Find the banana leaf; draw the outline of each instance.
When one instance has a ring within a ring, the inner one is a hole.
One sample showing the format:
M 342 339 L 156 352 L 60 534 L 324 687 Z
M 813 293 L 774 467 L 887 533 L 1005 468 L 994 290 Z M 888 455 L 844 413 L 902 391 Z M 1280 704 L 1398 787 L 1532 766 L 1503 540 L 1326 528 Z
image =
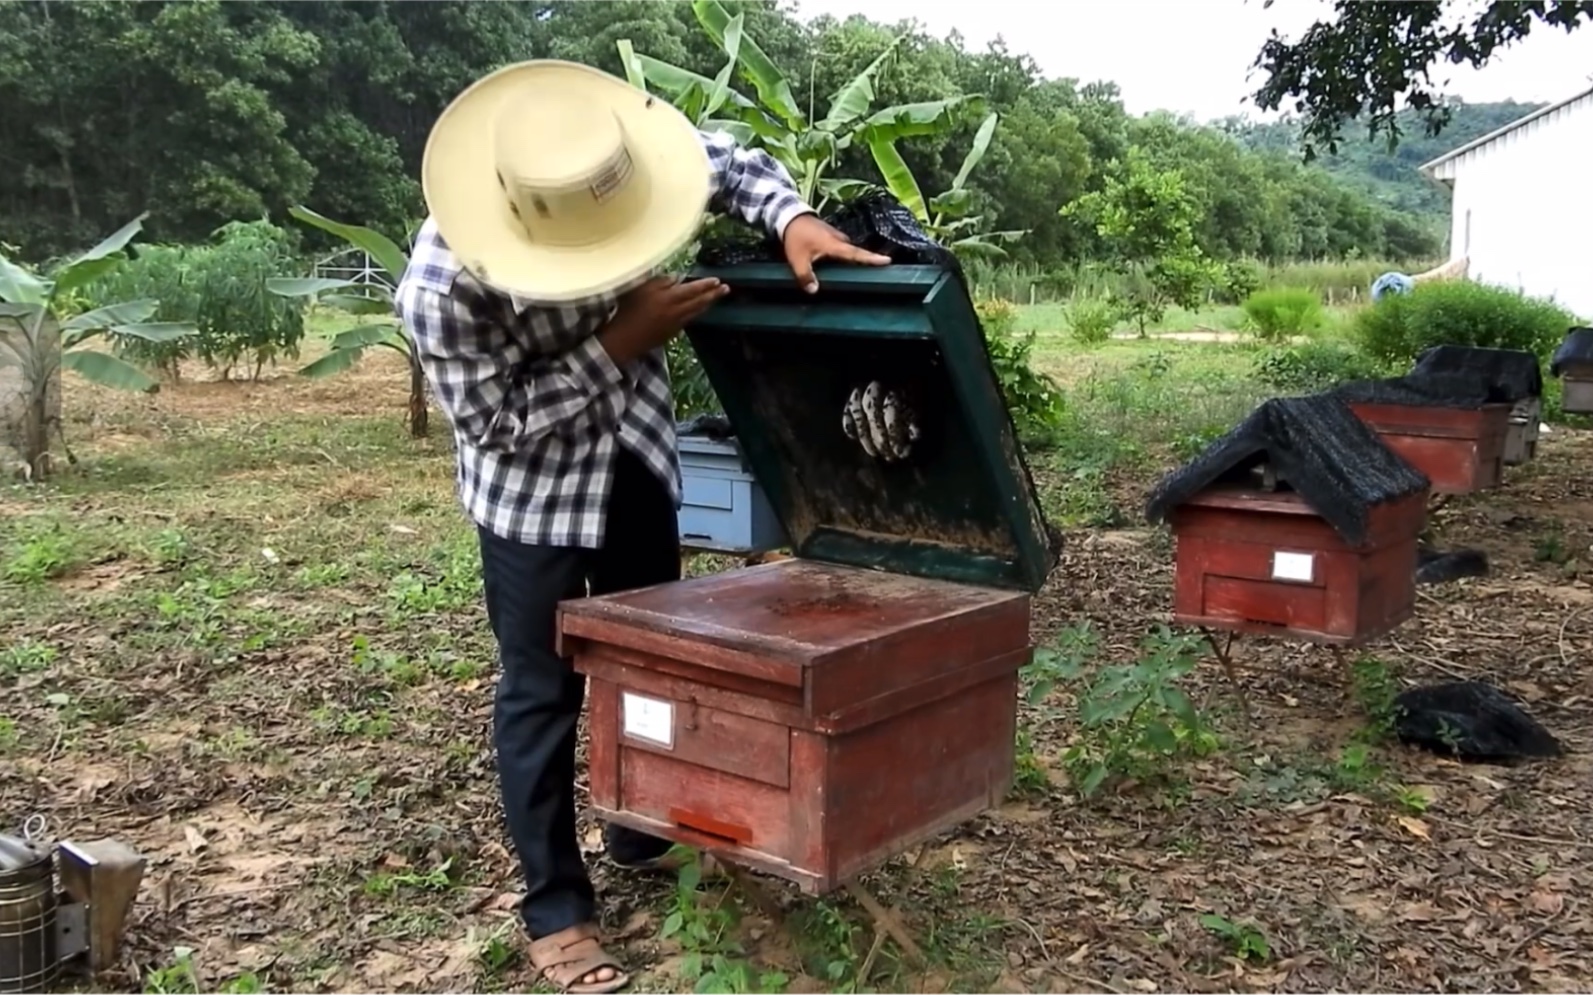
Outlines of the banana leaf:
M 396 244 L 379 232 L 364 226 L 345 224 L 325 217 L 303 206 L 290 207 L 290 214 L 297 219 L 343 239 L 366 253 L 384 269 L 395 284 L 401 279 L 408 262 L 406 254 Z

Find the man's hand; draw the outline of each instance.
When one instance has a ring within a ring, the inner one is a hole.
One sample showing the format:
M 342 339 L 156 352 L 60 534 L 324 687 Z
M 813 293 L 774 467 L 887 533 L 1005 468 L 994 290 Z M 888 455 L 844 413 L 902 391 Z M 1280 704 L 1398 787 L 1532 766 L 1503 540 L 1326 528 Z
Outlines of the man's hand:
M 875 266 L 889 265 L 889 257 L 866 251 L 855 246 L 839 231 L 813 214 L 804 214 L 791 221 L 785 231 L 783 240 L 786 257 L 799 286 L 808 293 L 816 293 L 820 287 L 813 271 L 813 264 L 820 260 L 842 261 Z
M 670 277 L 656 277 L 620 297 L 617 313 L 599 334 L 600 343 L 616 363 L 627 362 L 667 343 L 689 323 L 730 290 L 718 279 L 711 278 L 683 281 Z

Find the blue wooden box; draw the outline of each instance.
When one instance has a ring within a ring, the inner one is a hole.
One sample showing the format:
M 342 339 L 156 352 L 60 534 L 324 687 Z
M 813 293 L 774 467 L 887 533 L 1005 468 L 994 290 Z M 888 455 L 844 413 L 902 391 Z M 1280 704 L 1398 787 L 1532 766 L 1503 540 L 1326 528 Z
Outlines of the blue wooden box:
M 787 545 L 786 536 L 766 496 L 749 469 L 736 442 L 689 435 L 678 439 L 683 488 L 682 506 L 678 516 L 683 549 L 752 555 Z

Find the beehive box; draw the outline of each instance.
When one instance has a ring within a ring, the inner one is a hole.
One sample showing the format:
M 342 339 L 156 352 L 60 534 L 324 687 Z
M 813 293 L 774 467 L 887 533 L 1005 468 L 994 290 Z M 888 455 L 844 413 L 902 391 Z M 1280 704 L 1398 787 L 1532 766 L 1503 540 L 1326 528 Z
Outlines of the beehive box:
M 1434 494 L 1466 494 L 1496 486 L 1502 478 L 1504 448 L 1512 404 L 1497 402 L 1498 393 L 1481 377 L 1473 373 L 1419 373 L 1413 372 L 1403 377 L 1345 383 L 1332 391 L 1391 448 L 1428 477 Z
M 1501 459 L 1504 466 L 1518 465 L 1530 461 L 1535 455 L 1539 430 L 1543 382 L 1541 366 L 1537 356 L 1530 351 L 1450 345 L 1440 345 L 1426 350 L 1420 355 L 1411 372 L 1413 376 L 1456 374 L 1473 377 L 1480 381 L 1489 401 L 1511 405 L 1502 445 Z
M 1521 465 L 1535 459 L 1541 420 L 1541 397 L 1531 397 L 1520 400 L 1511 408 L 1503 448 L 1502 459 L 1505 466 Z
M 1562 378 L 1562 409 L 1569 414 L 1593 414 L 1593 328 L 1571 328 L 1551 359 L 1551 375 Z
M 687 330 L 694 347 L 796 556 L 789 560 L 561 606 L 561 645 L 590 683 L 590 792 L 598 816 L 715 852 L 822 893 L 1000 800 L 1012 780 L 1018 670 L 1030 659 L 1029 602 L 1057 560 L 967 294 L 958 277 L 937 267 L 825 268 L 817 300 L 797 291 L 785 266 L 749 264 L 717 272 L 735 291 Z M 884 390 L 905 453 L 860 441 L 854 391 L 885 407 Z
M 1497 486 L 1501 482 L 1511 404 L 1492 404 L 1473 409 L 1415 405 L 1357 403 L 1349 406 L 1393 449 L 1430 478 L 1434 494 L 1467 494 Z
M 749 469 L 734 438 L 722 440 L 698 436 L 681 436 L 678 441 L 682 479 L 682 503 L 678 518 L 683 548 L 726 553 L 759 553 L 785 545 L 785 535 L 762 489 Z
M 1148 520 L 1169 523 L 1175 538 L 1174 617 L 1179 624 L 1286 637 L 1334 645 L 1354 645 L 1380 636 L 1408 619 L 1414 607 L 1417 539 L 1425 520 L 1429 483 L 1423 475 L 1395 453 L 1335 397 L 1320 396 L 1270 400 L 1196 460 L 1164 478 L 1147 501 Z

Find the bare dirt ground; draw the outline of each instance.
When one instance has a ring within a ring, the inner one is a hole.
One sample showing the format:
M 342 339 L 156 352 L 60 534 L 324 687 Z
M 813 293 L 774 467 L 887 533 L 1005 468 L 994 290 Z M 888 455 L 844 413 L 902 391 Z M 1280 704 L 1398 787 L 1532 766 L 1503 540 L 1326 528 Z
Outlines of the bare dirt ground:
M 37 812 L 60 838 L 120 836 L 151 859 L 120 972 L 99 982 L 104 990 L 526 991 L 535 983 L 515 929 L 516 872 L 500 827 L 488 739 L 493 666 L 469 534 L 453 499 L 449 444 L 403 437 L 401 376 L 369 360 L 370 369 L 328 383 L 188 384 L 135 400 L 69 385 L 70 438 L 80 462 L 49 485 L 0 489 L 0 824 L 12 828 Z M 772 882 L 783 911 L 772 918 L 715 889 L 682 904 L 674 883 L 595 870 L 606 922 L 643 990 L 735 989 L 944 991 L 1588 991 L 1593 983 L 1593 825 L 1587 816 L 1593 724 L 1593 434 L 1559 430 L 1498 491 L 1453 502 L 1434 519 L 1437 544 L 1484 549 L 1491 576 L 1420 590 L 1417 618 L 1366 652 L 1396 686 L 1483 677 L 1516 694 L 1568 747 L 1564 759 L 1518 767 L 1465 765 L 1384 742 L 1356 751 L 1367 717 L 1326 651 L 1253 639 L 1236 644 L 1254 720 L 1245 722 L 1217 665 L 1202 665 L 1188 686 L 1215 721 L 1221 747 L 1149 783 L 1119 783 L 1086 805 L 1058 759 L 1078 734 L 1068 686 L 1024 711 L 1024 776 L 1009 803 L 885 868 L 867 883 L 902 913 L 930 956 L 927 968 L 908 967 L 889 943 L 870 960 L 868 919 L 849 899 L 807 900 Z M 1171 542 L 1156 529 L 1069 533 L 1063 562 L 1033 607 L 1041 642 L 1087 618 L 1102 638 L 1102 662 L 1123 662 L 1170 607 Z M 1112 484 L 1132 520 L 1151 480 L 1122 478 Z M 689 928 L 666 940 L 659 935 L 675 912 Z

